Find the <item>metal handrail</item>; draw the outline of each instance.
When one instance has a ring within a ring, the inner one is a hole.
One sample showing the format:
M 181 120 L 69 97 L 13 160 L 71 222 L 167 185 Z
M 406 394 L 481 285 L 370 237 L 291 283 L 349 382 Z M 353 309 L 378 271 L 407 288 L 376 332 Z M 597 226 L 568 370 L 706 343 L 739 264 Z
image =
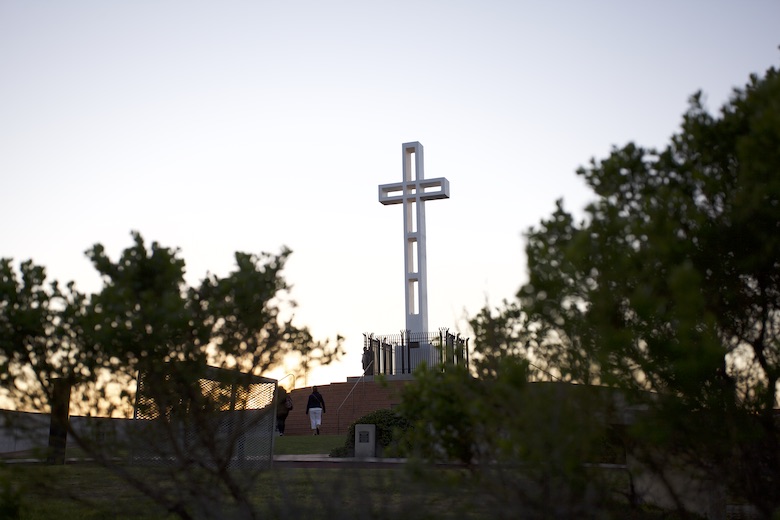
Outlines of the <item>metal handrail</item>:
M 340 430 L 340 410 L 350 397 L 354 391 L 357 385 L 361 383 L 365 377 L 368 370 L 373 366 L 374 360 L 372 360 L 365 369 L 359 379 L 355 383 L 352 388 L 347 395 L 340 405 L 337 410 L 337 432 L 341 431 Z
M 294 373 L 289 373 L 277 381 L 277 385 L 279 386 L 281 382 L 282 381 L 287 378 L 291 376 L 295 377 Z M 293 381 L 293 387 L 295 384 L 295 378 Z

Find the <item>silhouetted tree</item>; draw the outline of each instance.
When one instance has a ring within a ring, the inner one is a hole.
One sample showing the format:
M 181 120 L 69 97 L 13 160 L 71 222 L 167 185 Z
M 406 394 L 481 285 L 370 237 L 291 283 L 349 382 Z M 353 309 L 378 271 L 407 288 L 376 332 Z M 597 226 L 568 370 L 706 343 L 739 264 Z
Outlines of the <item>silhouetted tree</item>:
M 687 498 L 667 474 L 671 468 L 721 487 L 721 498 L 754 504 L 767 519 L 780 510 L 780 423 L 777 413 L 780 371 L 780 74 L 773 68 L 735 92 L 717 116 L 706 111 L 700 93 L 692 96 L 680 130 L 663 150 L 646 149 L 630 143 L 578 170 L 597 196 L 580 223 L 559 202 L 553 214 L 526 233 L 529 280 L 512 300 L 495 309 L 485 308 L 473 320 L 477 383 L 444 381 L 445 375 L 428 375 L 404 403 L 417 420 L 416 435 L 430 435 L 429 455 L 446 451 L 450 457 L 483 452 L 526 464 L 534 458 L 521 450 L 538 435 L 551 435 L 552 412 L 537 409 L 536 420 L 525 415 L 529 394 L 517 380 L 517 358 L 525 363 L 527 381 L 555 381 L 609 387 L 626 403 L 642 408 L 622 437 L 631 458 L 661 481 L 679 508 L 688 508 Z M 581 432 L 600 431 L 592 422 L 606 422 L 610 399 L 602 402 L 602 412 L 576 415 L 570 408 L 567 417 L 578 417 L 557 431 L 557 442 L 575 442 Z M 468 446 L 435 445 L 436 436 L 448 431 L 445 423 L 468 432 L 458 437 Z M 581 464 L 588 451 L 558 459 L 552 449 L 549 460 L 562 464 Z M 450 411 L 439 401 L 459 391 L 467 403 L 449 400 Z M 561 410 L 572 402 L 565 398 L 546 403 Z M 517 404 L 518 412 L 500 404 L 495 396 Z M 429 410 L 421 409 L 424 395 L 432 397 Z M 569 472 L 565 479 L 579 478 L 577 472 Z
M 171 512 L 183 518 L 212 517 L 220 511 L 244 518 L 255 517 L 249 493 L 259 473 L 256 468 L 246 467 L 239 473 L 230 470 L 237 453 L 242 453 L 245 434 L 265 418 L 262 412 L 228 416 L 246 409 L 265 409 L 270 420 L 269 440 L 275 418 L 273 388 L 258 398 L 246 393 L 247 381 L 278 365 L 287 354 L 299 354 L 303 362 L 328 362 L 341 351 L 341 338 L 334 344 L 314 341 L 308 329 L 296 326 L 282 271 L 290 251 L 284 248 L 279 255 L 236 253 L 236 269 L 224 277 L 209 275 L 197 286 L 188 287 L 184 280 L 185 264 L 178 251 L 152 243 L 148 249 L 139 233 L 133 233 L 133 244 L 113 262 L 99 243 L 86 252 L 104 282 L 99 293 L 83 295 L 70 283 L 64 291 L 57 282 L 47 283 L 44 268 L 26 260 L 16 272 L 10 259 L 0 261 L 0 378 L 5 398 L 21 409 L 48 411 L 55 380 L 72 385 L 79 411 L 87 415 L 132 415 L 137 384 L 143 383 L 143 409 L 153 417 L 142 438 L 140 430 L 127 436 L 98 439 L 70 427 L 68 440 L 97 462 L 105 465 Z M 116 462 L 136 450 L 140 441 L 166 463 L 152 471 L 136 471 Z M 209 377 L 209 391 L 203 387 Z

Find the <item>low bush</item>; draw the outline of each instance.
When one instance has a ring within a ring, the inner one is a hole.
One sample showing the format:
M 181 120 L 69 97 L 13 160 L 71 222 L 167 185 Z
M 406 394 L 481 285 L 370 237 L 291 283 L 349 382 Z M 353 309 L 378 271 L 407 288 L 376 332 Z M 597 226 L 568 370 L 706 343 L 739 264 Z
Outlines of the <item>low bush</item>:
M 370 413 L 361 417 L 351 424 L 349 428 L 344 446 L 333 449 L 330 454 L 331 457 L 354 457 L 355 439 L 355 426 L 358 424 L 372 424 L 376 426 L 376 432 L 377 448 L 381 451 L 384 456 L 398 456 L 401 452 L 398 445 L 398 441 L 401 432 L 408 430 L 411 426 L 408 420 L 392 410 L 386 409 L 382 409 Z

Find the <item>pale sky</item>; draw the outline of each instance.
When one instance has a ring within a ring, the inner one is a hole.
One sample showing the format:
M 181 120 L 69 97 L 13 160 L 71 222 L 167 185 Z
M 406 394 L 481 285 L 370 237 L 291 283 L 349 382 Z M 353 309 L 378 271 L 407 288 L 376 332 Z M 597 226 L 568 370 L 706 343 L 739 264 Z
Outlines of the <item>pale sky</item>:
M 780 64 L 780 4 L 777 0 L 617 1 L 291 1 L 0 1 L 0 256 L 46 265 L 50 277 L 92 293 L 100 284 L 83 251 L 100 241 L 113 258 L 131 244 L 130 230 L 139 230 L 146 240 L 181 249 L 192 285 L 211 272 L 224 275 L 232 268 L 234 251 L 278 253 L 284 245 L 294 250 L 284 276 L 293 286 L 297 324 L 310 327 L 318 339 L 345 335 L 347 354 L 342 363 L 310 372 L 297 386 L 342 381 L 361 372 L 362 333 L 395 334 L 405 327 L 402 207 L 380 205 L 377 185 L 401 181 L 401 143 L 419 140 L 425 148 L 425 177 L 447 177 L 452 198 L 427 203 L 429 326 L 469 334 L 464 318 L 513 296 L 526 278 L 523 232 L 553 212 L 556 198 L 577 214 L 593 197 L 574 169 L 630 141 L 660 148 L 678 128 L 689 96 L 701 88 L 714 111 L 752 74 Z

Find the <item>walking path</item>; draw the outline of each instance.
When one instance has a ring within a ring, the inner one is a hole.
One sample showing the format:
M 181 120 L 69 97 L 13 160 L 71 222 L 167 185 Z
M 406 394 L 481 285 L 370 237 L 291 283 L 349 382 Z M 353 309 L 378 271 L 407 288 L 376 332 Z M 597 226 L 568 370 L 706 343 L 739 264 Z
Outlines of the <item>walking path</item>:
M 273 455 L 273 467 L 288 468 L 370 468 L 384 469 L 389 468 L 402 468 L 407 459 L 399 458 L 339 458 L 331 457 L 327 454 L 306 454 L 302 455 Z M 45 464 L 44 460 L 37 458 L 10 458 L 1 461 L 5 464 Z M 90 459 L 67 458 L 65 464 L 91 463 Z
M 305 455 L 275 455 L 273 458 L 273 466 L 287 468 L 336 468 L 340 469 L 345 468 L 366 468 L 387 469 L 391 468 L 398 469 L 402 468 L 407 459 L 399 458 L 339 458 L 331 457 L 327 454 L 309 454 Z

